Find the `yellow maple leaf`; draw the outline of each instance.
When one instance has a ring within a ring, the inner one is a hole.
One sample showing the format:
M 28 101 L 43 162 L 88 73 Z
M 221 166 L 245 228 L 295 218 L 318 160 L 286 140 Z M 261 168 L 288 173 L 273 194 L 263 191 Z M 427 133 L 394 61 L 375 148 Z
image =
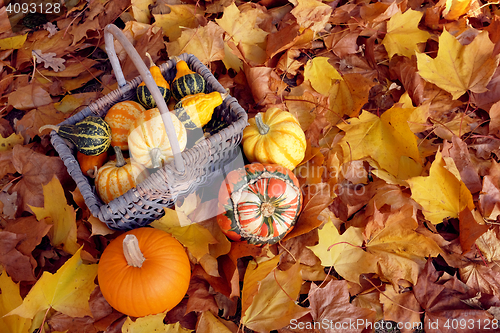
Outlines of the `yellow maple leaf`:
M 31 289 L 20 306 L 9 312 L 6 316 L 13 315 L 17 315 L 24 318 L 33 318 L 37 313 L 52 308 L 71 317 L 75 317 L 92 316 L 89 306 L 89 301 L 90 295 L 95 287 L 94 281 L 97 274 L 97 264 L 87 265 L 83 263 L 81 256 L 81 248 L 72 257 L 65 262 L 63 266 L 59 268 L 55 274 L 45 271 L 41 277 Z
M 54 227 L 49 232 L 49 237 L 53 245 L 57 247 L 62 247 L 62 249 L 71 254 L 75 254 L 79 247 L 77 240 L 76 214 L 73 207 L 67 204 L 67 201 L 62 186 L 58 179 L 54 176 L 48 184 L 43 186 L 44 200 L 44 207 L 30 207 L 39 221 L 45 218 L 49 218 Z
M 155 2 L 152 0 L 131 0 L 131 7 L 133 16 L 135 20 L 135 21 L 146 24 L 149 24 L 151 19 L 151 14 L 149 8 L 149 6 L 153 4 Z
M 11 150 L 14 146 L 18 144 L 22 144 L 24 141 L 23 135 L 14 133 L 7 137 L 8 138 L 3 138 L 2 134 L 1 136 L 0 134 L 0 152 L 3 151 Z
M 14 283 L 4 270 L 0 275 L 0 332 L 5 333 L 28 333 L 31 325 L 31 319 L 23 318 L 17 315 L 5 316 L 8 313 L 22 304 L 22 298 L 20 295 L 19 284 Z
M 133 322 L 128 316 L 123 325 L 121 331 L 123 333 L 149 333 L 153 332 L 172 333 L 188 333 L 194 331 L 182 327 L 179 322 L 172 324 L 164 324 L 165 313 L 162 313 L 154 315 L 149 315 L 144 317 L 138 318 Z
M 291 14 L 296 17 L 297 21 L 301 28 L 309 28 L 315 32 L 317 32 L 323 29 L 327 23 L 333 10 L 332 7 L 320 1 L 316 0 L 296 0 L 297 5 L 292 9 Z
M 446 0 L 446 3 L 445 8 L 443 12 L 443 17 L 446 19 L 451 21 L 456 20 L 461 16 L 465 14 L 469 11 L 471 3 L 471 0 Z
M 424 13 L 409 9 L 404 13 L 399 12 L 393 15 L 387 23 L 387 32 L 382 42 L 385 47 L 390 59 L 396 54 L 408 57 L 415 55 L 415 51 L 420 51 L 418 45 L 418 44 L 426 41 L 431 35 L 426 31 L 418 29 L 418 25 Z
M 379 275 L 384 277 L 390 281 L 395 287 L 400 279 L 404 279 L 415 285 L 420 271 L 424 266 L 426 261 L 426 257 L 435 257 L 440 253 L 441 249 L 432 239 L 413 231 L 419 226 L 412 216 L 413 212 L 413 207 L 409 206 L 402 209 L 397 214 L 392 214 L 385 223 L 385 227 L 373 236 L 366 244 L 367 252 L 371 253 L 376 259 L 379 270 Z
M 178 5 L 169 5 L 171 12 L 167 14 L 154 14 L 155 23 L 152 25 L 154 26 L 163 28 L 164 35 L 168 37 L 172 41 L 173 41 L 180 37 L 183 29 L 188 28 L 195 28 L 199 25 L 195 15 L 196 11 L 196 5 L 180 4 Z
M 211 311 L 205 311 L 200 314 L 199 320 L 197 324 L 197 328 L 199 332 L 208 332 L 227 333 L 231 333 L 231 330 L 227 327 L 214 315 L 213 315 Z
M 380 167 L 399 179 L 404 179 L 420 174 L 420 157 L 418 149 L 416 137 L 409 127 L 407 120 L 413 110 L 404 108 L 393 107 L 382 114 L 380 118 L 364 110 L 358 118 L 353 118 L 348 120 L 349 124 L 340 123 L 337 126 L 347 133 L 341 142 L 344 155 L 344 162 L 352 160 L 361 160 L 369 157 L 375 161 Z
M 361 247 L 364 241 L 362 228 L 349 227 L 341 236 L 334 224 L 329 220 L 318 232 L 319 240 L 318 244 L 314 246 L 308 246 L 321 261 L 321 265 L 325 267 L 333 266 L 337 273 L 347 280 L 359 284 L 359 275 L 366 273 L 376 273 L 376 264 L 377 258 L 366 252 Z
M 411 190 L 411 198 L 422 206 L 425 218 L 434 224 L 438 224 L 447 218 L 457 218 L 460 212 L 466 208 L 473 210 L 474 206 L 472 195 L 466 186 L 461 180 L 460 175 L 452 159 L 447 157 L 446 161 L 442 156 L 441 152 L 438 152 L 432 165 L 429 172 L 429 176 L 414 177 L 408 180 Z
M 304 79 L 310 81 L 312 87 L 318 92 L 322 94 L 327 96 L 335 83 L 340 80 L 342 80 L 342 77 L 334 67 L 328 62 L 329 58 L 325 57 L 315 57 L 307 62 L 304 68 Z
M 268 332 L 288 325 L 292 319 L 299 318 L 310 311 L 296 304 L 295 301 L 298 297 L 303 281 L 301 275 L 301 267 L 298 261 L 286 271 L 280 271 L 275 267 L 279 260 L 279 255 L 270 260 L 263 263 L 269 263 L 265 265 L 262 263 L 258 264 L 254 261 L 249 262 L 244 278 L 242 298 L 242 314 L 241 323 L 245 326 L 259 332 Z M 250 303 L 248 301 L 249 289 L 253 290 L 251 293 L 252 297 Z
M 433 59 L 425 54 L 417 53 L 417 61 L 418 73 L 427 81 L 436 85 L 442 89 L 452 94 L 453 99 L 457 99 L 462 95 L 469 90 L 475 93 L 482 93 L 488 90 L 486 87 L 498 66 L 499 60 L 499 55 L 492 56 L 494 45 L 489 38 L 487 31 L 483 31 L 478 34 L 470 44 L 464 46 L 453 36 L 445 29 L 439 38 L 439 48 L 437 57 Z
M 203 63 L 207 65 L 211 62 L 224 59 L 225 54 L 224 47 L 223 34 L 224 30 L 214 22 L 210 21 L 206 26 L 193 29 L 187 29 L 183 31 L 180 37 L 176 41 L 167 44 L 167 50 L 169 55 L 179 55 L 182 53 L 189 53 L 194 55 Z
M 220 19 L 215 19 L 218 25 L 226 31 L 228 37 L 227 38 L 235 43 L 245 58 L 249 61 L 260 64 L 264 62 L 266 58 L 266 38 L 269 33 L 258 27 L 258 22 L 263 13 L 261 9 L 254 8 L 241 12 L 235 4 L 232 3 L 224 9 L 223 17 Z M 226 51 L 226 54 L 231 53 Z

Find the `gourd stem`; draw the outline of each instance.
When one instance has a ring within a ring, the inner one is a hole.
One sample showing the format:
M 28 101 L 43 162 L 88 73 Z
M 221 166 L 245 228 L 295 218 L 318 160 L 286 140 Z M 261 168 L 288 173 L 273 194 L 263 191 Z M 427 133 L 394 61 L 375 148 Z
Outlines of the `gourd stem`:
M 160 163 L 160 156 L 161 152 L 160 148 L 156 147 L 150 151 L 150 155 L 152 163 L 152 168 L 158 168 L 161 166 Z
M 117 161 L 116 166 L 117 168 L 122 167 L 127 164 L 123 156 L 123 154 L 121 150 L 118 146 L 115 146 L 113 147 L 115 152 Z
M 255 117 L 256 124 L 260 135 L 266 135 L 269 131 L 270 127 L 263 122 L 262 117 L 262 113 L 258 113 Z
M 50 124 L 42 126 L 39 128 L 39 132 L 40 134 L 43 130 L 47 129 L 49 129 L 53 130 L 57 132 L 59 130 L 60 126 L 52 125 L 48 125 Z
M 148 52 L 146 52 L 146 56 L 147 56 L 150 62 L 150 68 L 154 66 L 156 66 L 152 59 L 152 58 Z
M 142 265 L 145 260 L 145 258 L 140 249 L 138 240 L 136 236 L 131 233 L 124 238 L 123 243 L 123 252 L 128 265 L 134 267 L 142 267 Z
M 275 210 L 275 206 L 268 202 L 263 202 L 260 208 L 261 212 L 264 217 L 269 217 L 273 215 Z

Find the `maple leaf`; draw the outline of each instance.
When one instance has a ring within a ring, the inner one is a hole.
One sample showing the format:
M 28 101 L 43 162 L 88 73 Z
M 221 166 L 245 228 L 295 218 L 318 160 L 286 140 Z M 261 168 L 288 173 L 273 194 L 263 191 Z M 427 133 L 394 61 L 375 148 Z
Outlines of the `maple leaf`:
M 474 217 L 473 213 L 467 208 L 459 213 L 459 236 L 460 244 L 462 248 L 464 253 L 470 250 L 475 243 L 477 239 L 489 229 L 489 226 L 485 224 L 479 224 Z
M 469 11 L 471 3 L 471 0 L 447 0 L 445 4 L 445 8 L 443 11 L 443 17 L 446 19 L 451 21 L 456 20 L 461 16 L 465 14 Z
M 66 66 L 64 65 L 65 59 L 59 58 L 56 57 L 56 53 L 50 52 L 44 54 L 41 49 L 37 49 L 32 51 L 33 56 L 36 57 L 37 63 L 44 63 L 44 68 L 48 68 L 50 67 L 52 68 L 54 72 L 62 71 L 65 70 Z
M 162 28 L 164 35 L 168 37 L 170 41 L 174 41 L 180 37 L 183 29 L 188 28 L 195 28 L 199 25 L 196 14 L 197 10 L 195 5 L 181 4 L 174 5 L 169 5 L 171 12 L 167 14 L 154 14 L 153 16 L 155 20 L 153 26 Z
M 62 247 L 67 253 L 75 254 L 79 247 L 77 239 L 76 214 L 72 206 L 70 206 L 66 203 L 66 198 L 64 194 L 64 190 L 58 179 L 54 176 L 50 182 L 43 186 L 44 202 L 44 207 L 30 207 L 39 221 L 46 218 L 53 224 L 53 228 L 49 231 L 49 236 L 53 245 L 57 247 Z
M 348 124 L 339 123 L 337 126 L 347 133 L 341 142 L 344 153 L 344 161 L 364 159 L 368 157 L 372 158 L 380 167 L 399 179 L 403 179 L 420 174 L 420 155 L 418 150 L 416 136 L 410 130 L 407 120 L 413 110 L 401 108 L 393 107 L 382 114 L 380 118 L 364 110 L 358 118 L 353 118 L 348 120 Z
M 172 324 L 164 324 L 163 319 L 164 321 L 165 316 L 164 312 L 156 315 L 149 315 L 141 318 L 137 318 L 134 322 L 128 316 L 123 325 L 121 331 L 123 333 L 148 333 L 152 332 L 173 333 L 186 333 L 193 332 L 193 330 L 186 329 L 181 326 L 179 322 Z
M 299 25 L 303 28 L 309 28 L 315 32 L 317 32 L 323 29 L 328 21 L 333 9 L 328 5 L 317 0 L 296 0 L 292 1 L 296 6 L 291 10 L 291 14 L 295 16 Z
M 4 270 L 0 275 L 0 331 L 4 333 L 28 333 L 31 325 L 31 319 L 19 317 L 18 315 L 6 316 L 5 315 L 22 304 L 22 298 L 20 295 L 19 284 L 14 283 Z
M 248 266 L 245 275 L 243 292 L 245 292 L 245 296 L 242 295 L 242 305 L 244 300 L 244 296 L 248 297 L 245 287 L 248 285 L 252 291 L 258 290 L 251 300 L 251 304 L 247 307 L 248 302 L 245 302 L 245 307 L 242 306 L 242 314 L 241 323 L 249 328 L 259 332 L 268 332 L 286 326 L 293 319 L 299 318 L 309 312 L 308 309 L 298 306 L 295 302 L 298 296 L 303 282 L 300 272 L 300 265 L 298 262 L 286 271 L 281 271 L 276 269 L 277 258 L 279 261 L 279 255 L 273 259 L 269 260 L 270 264 L 265 266 L 261 262 L 258 267 L 256 261 L 251 261 Z
M 196 328 L 196 332 L 201 333 L 210 333 L 214 332 L 225 333 L 231 333 L 230 329 L 220 321 L 220 319 L 215 316 L 209 311 L 204 311 L 199 318 Z
M 326 323 L 325 332 L 332 333 L 359 333 L 363 332 L 369 323 L 374 324 L 376 312 L 372 310 L 356 307 L 349 302 L 350 296 L 348 290 L 348 283 L 344 280 L 331 280 L 322 288 L 318 287 L 315 283 L 311 283 L 311 287 L 309 291 L 309 297 L 311 314 L 314 321 L 322 324 Z M 359 321 L 363 323 L 362 325 L 351 325 Z
M 7 315 L 18 315 L 24 318 L 33 318 L 39 312 L 52 308 L 71 317 L 76 317 L 91 316 L 88 302 L 90 294 L 95 287 L 94 280 L 97 274 L 97 264 L 84 265 L 80 255 L 82 249 L 79 249 L 71 258 L 66 261 L 62 267 L 57 270 L 54 274 L 44 271 L 42 276 L 31 289 L 21 305 L 8 313 Z
M 368 273 L 373 273 L 377 271 L 376 264 L 377 258 L 366 252 L 361 248 L 364 240 L 361 228 L 349 227 L 341 236 L 337 229 L 330 220 L 318 231 L 319 239 L 318 245 L 312 246 L 308 246 L 321 261 L 322 266 L 328 267 L 333 266 L 336 272 L 346 280 L 360 284 L 359 278 L 361 274 Z
M 24 240 L 25 236 L 6 231 L 0 231 L 0 263 L 9 274 L 13 278 L 18 281 L 24 280 L 27 281 L 35 281 L 36 279 L 33 272 L 36 261 L 33 266 L 28 256 L 22 254 L 16 247 Z
M 169 55 L 179 55 L 184 52 L 195 55 L 202 63 L 207 64 L 211 63 L 211 62 L 224 59 L 225 55 L 223 38 L 222 38 L 224 30 L 214 22 L 210 21 L 206 26 L 197 28 L 184 30 L 181 35 L 176 41 L 167 44 L 167 50 Z
M 490 40 L 487 32 L 484 31 L 478 34 L 470 44 L 464 46 L 452 35 L 445 29 L 439 38 L 439 48 L 437 57 L 433 59 L 424 54 L 416 53 L 419 73 L 425 80 L 434 84 L 453 95 L 453 99 L 457 99 L 468 90 L 475 93 L 482 93 L 487 91 L 486 87 L 498 66 L 499 60 L 499 56 L 492 56 L 494 45 Z
M 14 108 L 22 110 L 29 110 L 51 103 L 52 99 L 49 93 L 37 83 L 34 82 L 30 84 L 19 88 L 9 94 L 8 101 L 9 105 L 12 105 Z
M 262 16 L 262 10 L 257 8 L 249 9 L 244 12 L 240 12 L 240 11 L 233 2 L 230 6 L 225 7 L 223 15 L 221 19 L 215 19 L 218 25 L 226 31 L 229 40 L 234 42 L 244 57 L 248 60 L 258 64 L 263 63 L 266 57 L 266 38 L 269 33 L 259 28 L 257 22 L 261 14 Z M 225 54 L 231 54 L 231 51 L 225 50 Z
M 404 13 L 398 12 L 391 17 L 387 23 L 387 32 L 382 42 L 386 49 L 390 59 L 396 54 L 398 54 L 410 58 L 414 55 L 416 51 L 420 51 L 418 44 L 426 41 L 431 35 L 426 31 L 418 29 L 418 25 L 424 13 L 409 9 Z
M 379 295 L 379 300 L 383 307 L 384 319 L 404 323 L 414 323 L 411 325 L 414 325 L 421 322 L 420 314 L 421 308 L 416 299 L 412 290 L 400 290 L 392 285 L 386 285 L 385 291 Z M 417 327 L 413 327 L 409 330 L 407 326 L 405 329 L 401 329 L 401 332 L 409 333 L 414 332 Z
M 151 12 L 150 14 L 149 6 L 154 4 L 156 2 L 152 0 L 132 0 L 131 3 L 132 14 L 133 14 L 135 21 L 139 22 L 140 23 L 149 24 L 151 19 Z
M 429 172 L 429 176 L 414 177 L 408 180 L 412 193 L 411 197 L 423 207 L 423 213 L 426 219 L 435 224 L 441 223 L 445 218 L 454 218 L 458 217 L 459 213 L 467 207 L 471 210 L 474 209 L 474 205 L 472 195 L 465 185 L 461 180 L 460 175 L 452 159 L 450 158 L 443 158 L 441 152 L 438 152 Z

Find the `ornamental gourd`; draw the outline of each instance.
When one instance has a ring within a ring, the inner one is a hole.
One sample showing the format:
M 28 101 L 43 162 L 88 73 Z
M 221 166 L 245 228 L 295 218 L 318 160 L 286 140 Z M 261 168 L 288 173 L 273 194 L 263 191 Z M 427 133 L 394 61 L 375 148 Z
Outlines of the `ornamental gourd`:
M 52 125 L 46 125 L 39 128 L 39 133 L 48 128 L 56 131 L 58 135 L 74 143 L 78 151 L 86 155 L 99 155 L 104 152 L 107 151 L 110 146 L 111 138 L 111 130 L 109 126 L 102 118 L 90 116 L 73 125 L 62 125 L 58 126 Z
M 159 67 L 155 65 L 149 53 L 146 52 L 146 56 L 150 59 L 150 71 L 153 78 L 159 89 L 161 94 L 167 103 L 170 98 L 171 93 L 169 84 L 168 83 L 163 76 Z M 154 99 L 148 87 L 147 87 L 143 81 L 137 88 L 137 97 L 140 103 L 147 109 L 154 108 L 158 106 Z
M 177 72 L 175 77 L 172 82 L 171 89 L 172 94 L 177 101 L 180 101 L 184 97 L 188 95 L 192 95 L 206 92 L 206 82 L 203 76 L 191 70 L 186 62 L 176 57 L 177 62 L 176 67 Z
M 141 165 L 130 159 L 125 160 L 119 147 L 114 147 L 116 155 L 116 161 L 109 161 L 99 169 L 95 181 L 96 190 L 100 197 L 106 204 L 125 193 L 129 190 L 134 187 L 148 176 L 148 173 L 144 166 Z
M 232 171 L 228 174 L 219 191 L 219 212 L 217 219 L 219 225 L 228 238 L 235 241 L 246 241 L 251 244 L 257 245 L 277 243 L 290 232 L 294 225 L 301 209 L 302 201 L 302 195 L 297 178 L 290 170 L 279 165 L 254 163 Z
M 203 127 L 211 120 L 214 110 L 217 106 L 221 105 L 224 99 L 229 94 L 225 93 L 221 94 L 220 92 L 216 91 L 208 94 L 200 93 L 186 96 L 179 101 L 175 106 L 174 111 L 173 111 L 180 121 L 185 125 L 186 129 L 190 130 Z
M 167 135 L 161 115 L 158 108 L 154 108 L 142 113 L 135 121 L 128 138 L 128 143 L 130 154 L 135 161 L 149 168 L 158 168 L 165 162 L 169 160 L 173 157 L 173 151 Z M 172 112 L 170 113 L 181 151 L 186 147 L 187 141 L 187 133 L 184 126 Z
M 128 150 L 128 135 L 133 124 L 140 114 L 147 110 L 139 103 L 132 101 L 123 101 L 118 103 L 117 103 L 110 108 L 104 119 L 107 122 L 111 129 L 111 145 L 114 147 L 118 147 L 123 150 Z
M 91 156 L 80 153 L 82 152 L 77 152 L 77 161 L 78 161 L 83 174 L 92 178 L 96 178 L 98 169 L 107 161 L 108 156 L 108 152 L 106 151 L 99 155 Z
M 182 245 L 174 238 L 164 231 L 147 227 L 143 227 L 126 232 L 110 242 L 103 252 L 98 265 L 98 282 L 103 296 L 113 308 L 129 316 L 140 317 L 168 311 L 175 307 L 184 297 L 189 285 L 191 273 L 189 259 Z
M 297 119 L 291 113 L 275 108 L 270 108 L 264 113 L 258 113 L 255 118 L 249 120 L 249 125 L 244 129 L 242 140 L 244 154 L 250 162 L 270 163 L 279 164 L 291 170 L 293 170 L 303 159 L 305 155 L 306 145 L 306 140 L 305 135 Z

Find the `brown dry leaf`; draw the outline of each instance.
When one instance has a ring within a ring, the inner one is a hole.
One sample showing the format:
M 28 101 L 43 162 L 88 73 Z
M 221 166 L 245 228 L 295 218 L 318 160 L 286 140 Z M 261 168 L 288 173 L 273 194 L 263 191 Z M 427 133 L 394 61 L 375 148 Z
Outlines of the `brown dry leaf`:
M 465 283 L 470 287 L 484 294 L 494 295 L 499 298 L 500 294 L 500 269 L 498 265 L 492 264 L 488 266 L 482 264 L 472 263 L 467 266 L 459 269 L 461 280 Z
M 204 279 L 196 276 L 192 276 L 189 287 L 187 293 L 189 297 L 187 303 L 187 312 L 196 311 L 202 312 L 207 311 L 218 312 L 218 307 L 214 298 L 214 293 L 210 291 L 210 286 L 208 282 Z
M 460 244 L 464 253 L 470 250 L 475 243 L 477 239 L 489 229 L 488 225 L 484 224 L 479 224 L 474 217 L 473 213 L 466 207 L 462 212 L 459 213 L 459 236 Z
M 301 307 L 295 303 L 298 297 L 303 282 L 300 272 L 300 265 L 298 262 L 286 271 L 279 270 L 273 265 L 271 265 L 271 270 L 264 269 L 263 272 L 268 272 L 266 275 L 257 273 L 261 268 L 261 265 L 257 266 L 256 261 L 251 261 L 248 266 L 245 275 L 243 292 L 245 292 L 245 285 L 250 284 L 257 283 L 257 291 L 248 307 L 242 307 L 242 314 L 241 323 L 245 326 L 258 332 L 266 332 L 286 326 L 291 320 L 299 318 L 309 312 L 309 309 Z M 259 280 L 250 280 L 250 276 L 255 277 L 255 274 L 260 275 Z M 269 260 L 274 264 L 275 260 Z M 242 294 L 242 304 L 244 297 Z
M 471 102 L 475 104 L 478 107 L 487 110 L 494 104 L 500 100 L 500 67 L 497 68 L 490 81 L 486 87 L 487 91 L 483 93 L 471 93 Z M 497 45 L 500 45 L 498 42 Z
M 490 120 L 489 129 L 489 134 L 494 135 L 498 137 L 500 137 L 500 101 L 492 105 L 489 111 Z
M 222 38 L 224 30 L 214 22 L 210 21 L 206 26 L 183 30 L 181 36 L 176 41 L 167 44 L 167 51 L 170 56 L 179 55 L 182 53 L 189 53 L 194 55 L 203 63 L 207 65 L 215 61 L 224 59 L 225 54 L 224 49 L 224 42 Z
M 280 53 L 286 50 L 291 51 L 296 50 L 296 48 L 307 48 L 312 41 L 314 36 L 314 32 L 310 29 L 302 29 L 297 23 L 293 23 L 283 27 L 279 30 L 268 35 L 267 41 L 266 52 L 269 59 Z
M 22 235 L 6 231 L 0 231 L 0 263 L 8 274 L 16 281 L 36 281 L 34 274 L 34 266 L 29 256 L 23 254 L 16 248 L 26 237 Z
M 26 113 L 23 118 L 16 123 L 16 129 L 26 137 L 33 138 L 37 135 L 41 136 L 39 129 L 41 126 L 49 124 L 56 125 L 64 120 L 66 116 L 61 112 L 58 111 L 52 103 L 44 106 L 41 106 Z M 47 135 L 50 131 L 47 130 L 42 133 Z
M 311 288 L 309 292 L 309 297 L 311 313 L 312 317 L 315 322 L 325 323 L 328 325 L 321 331 L 329 333 L 361 333 L 370 322 L 372 325 L 375 320 L 375 311 L 363 308 L 356 307 L 349 302 L 350 296 L 348 290 L 348 285 L 346 280 L 338 281 L 332 280 L 323 287 L 318 287 L 315 283 L 311 283 Z M 354 325 L 358 320 L 363 322 L 363 325 Z
M 40 68 L 39 73 L 47 77 L 66 77 L 70 78 L 75 77 L 88 70 L 95 65 L 99 63 L 95 60 L 87 58 L 74 58 L 65 62 L 66 67 L 62 70 L 57 72 L 51 70 L 41 69 Z
M 461 44 L 455 37 L 451 35 L 448 31 L 444 30 L 439 39 L 439 48 L 438 55 L 434 60 L 425 54 L 417 53 L 417 63 L 420 75 L 427 81 L 435 84 L 444 90 L 452 94 L 453 99 L 457 99 L 468 90 L 475 93 L 482 93 L 487 91 L 486 87 L 498 66 L 499 60 L 499 56 L 492 56 L 494 45 L 490 40 L 487 32 L 479 33 L 471 43 L 465 46 Z
M 496 184 L 498 184 L 491 176 L 487 175 L 483 179 L 483 186 L 479 197 L 479 201 L 482 213 L 485 218 L 492 220 L 496 220 L 500 213 L 500 190 Z
M 328 5 L 317 0 L 296 0 L 292 2 L 296 5 L 290 13 L 295 16 L 299 25 L 303 28 L 309 28 L 315 32 L 321 31 L 325 26 L 331 14 L 333 9 Z
M 332 52 L 340 58 L 344 58 L 347 54 L 354 54 L 359 52 L 359 47 L 357 44 L 357 40 L 359 36 L 359 31 L 355 31 L 345 30 L 342 27 L 336 26 L 331 30 L 329 35 L 325 37 L 324 42 L 327 49 L 331 49 Z
M 30 206 L 40 207 L 43 206 L 44 199 L 42 186 L 48 183 L 55 175 L 66 188 L 70 183 L 70 178 L 67 172 L 65 165 L 59 157 L 54 157 L 46 156 L 33 150 L 26 146 L 16 145 L 12 151 L 12 163 L 15 169 L 18 173 L 22 174 L 22 178 L 11 188 L 11 192 L 18 192 L 18 204 L 21 209 L 25 211 L 32 212 Z
M 57 53 L 49 52 L 44 54 L 41 50 L 37 49 L 32 51 L 33 56 L 36 58 L 37 63 L 42 63 L 43 61 L 44 68 L 52 68 L 53 71 L 56 72 L 64 71 L 66 67 L 63 62 L 67 61 L 64 59 L 55 57 Z
M 402 83 L 404 88 L 411 98 L 415 105 L 421 105 L 424 101 L 424 94 L 425 82 L 422 78 L 417 71 L 417 63 L 415 57 L 409 58 L 401 56 L 395 56 L 391 58 L 389 68 L 391 75 L 395 77 Z
M 385 291 L 379 295 L 380 302 L 383 306 L 384 320 L 391 320 L 400 323 L 412 323 L 412 326 L 421 322 L 420 314 L 421 308 L 417 301 L 413 292 L 406 290 L 398 291 L 391 285 L 387 285 Z M 417 327 L 404 327 L 405 325 L 401 329 L 401 333 L 413 333 Z
M 34 82 L 26 86 L 21 87 L 9 94 L 8 101 L 9 105 L 11 105 L 15 108 L 21 110 L 28 110 L 52 103 L 52 99 L 48 92 L 35 82 Z
M 24 237 L 21 243 L 20 242 L 16 248 L 25 255 L 30 256 L 35 247 L 41 243 L 42 239 L 48 232 L 52 226 L 44 222 L 46 221 L 38 221 L 33 215 L 28 217 L 21 217 L 13 221 L 9 221 L 10 223 L 5 227 L 5 231 L 8 231 L 19 235 Z M 34 259 L 33 262 L 35 264 Z

